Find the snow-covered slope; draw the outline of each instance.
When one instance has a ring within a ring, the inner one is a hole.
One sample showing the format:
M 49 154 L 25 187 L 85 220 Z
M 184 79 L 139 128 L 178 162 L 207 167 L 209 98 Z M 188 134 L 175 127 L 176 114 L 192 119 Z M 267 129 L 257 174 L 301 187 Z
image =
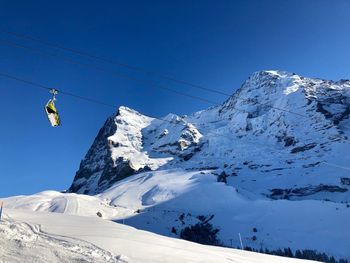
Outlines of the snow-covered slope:
M 257 249 L 262 248 L 272 250 L 289 247 L 294 253 L 298 249 L 308 249 L 326 253 L 337 258 L 350 258 L 350 232 L 345 230 L 349 228 L 350 209 L 347 204 L 336 203 L 319 200 L 302 200 L 298 201 L 284 200 L 272 200 L 259 198 L 254 194 L 242 188 L 235 188 L 218 181 L 211 171 L 187 171 L 176 169 L 140 173 L 118 182 L 106 191 L 95 196 L 90 196 L 70 193 L 44 192 L 31 196 L 21 196 L 4 199 L 6 209 L 23 209 L 33 211 L 45 211 L 99 217 L 120 222 L 141 229 L 172 237 L 179 237 L 181 232 L 187 227 L 208 222 L 214 229 L 218 229 L 217 238 L 220 245 L 238 247 L 240 243 L 238 234 L 241 234 L 243 245 Z
M 19 210 L 5 210 L 5 221 L 0 222 L 0 262 L 31 262 L 40 263 L 49 262 L 53 263 L 72 262 L 109 262 L 113 263 L 140 262 L 160 263 L 183 262 L 235 262 L 239 263 L 256 262 L 297 262 L 303 261 L 224 248 L 205 246 L 189 242 L 161 236 L 97 218 L 73 216 L 72 215 L 36 212 L 26 212 Z

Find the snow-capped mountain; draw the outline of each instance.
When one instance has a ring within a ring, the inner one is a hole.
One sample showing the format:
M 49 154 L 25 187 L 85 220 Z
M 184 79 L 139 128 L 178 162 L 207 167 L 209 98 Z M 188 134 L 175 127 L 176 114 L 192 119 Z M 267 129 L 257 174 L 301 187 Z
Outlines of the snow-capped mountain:
M 210 244 L 231 247 L 247 246 L 257 250 L 291 249 L 284 252 L 301 258 L 300 251 L 325 253 L 330 257 L 350 259 L 350 220 L 350 140 L 350 81 L 343 80 L 336 82 L 302 77 L 295 74 L 278 71 L 263 71 L 252 74 L 240 89 L 222 104 L 187 116 L 167 115 L 162 120 L 151 118 L 126 107 L 120 107 L 117 112 L 106 121 L 82 162 L 71 186 L 66 193 L 47 191 L 30 196 L 20 196 L 4 199 L 6 209 L 18 209 L 41 212 L 55 212 L 67 214 L 102 218 L 122 223 L 159 234 Z M 326 262 L 324 257 L 307 257 Z
M 218 175 L 219 180 L 225 181 L 229 185 L 245 189 L 254 194 L 262 195 L 275 199 L 327 199 L 335 201 L 350 201 L 348 188 L 350 183 L 349 168 L 345 168 L 350 162 L 349 151 L 350 115 L 350 81 L 343 80 L 336 82 L 302 77 L 295 74 L 278 71 L 263 71 L 255 73 L 244 83 L 240 89 L 221 105 L 186 116 L 168 115 L 163 121 L 151 118 L 125 107 L 120 107 L 117 113 L 109 118 L 103 126 L 77 172 L 69 192 L 96 194 L 107 189 L 116 182 L 133 174 L 151 170 L 178 168 L 193 170 L 209 169 Z

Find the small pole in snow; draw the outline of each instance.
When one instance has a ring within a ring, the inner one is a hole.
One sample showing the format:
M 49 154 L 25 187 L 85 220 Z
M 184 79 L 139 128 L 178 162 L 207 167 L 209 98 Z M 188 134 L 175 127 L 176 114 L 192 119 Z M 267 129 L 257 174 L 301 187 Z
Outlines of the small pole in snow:
M 233 244 L 232 240 L 233 241 L 231 237 L 230 242 L 230 247 L 234 247 L 233 246 L 232 244 Z
M 1 200 L 0 205 L 0 222 L 2 218 L 3 202 Z
M 238 233 L 241 247 L 242 250 L 244 250 L 242 241 L 241 236 L 241 235 L 242 234 Z
M 125 219 L 123 217 L 123 221 L 122 222 L 124 226 L 125 223 Z

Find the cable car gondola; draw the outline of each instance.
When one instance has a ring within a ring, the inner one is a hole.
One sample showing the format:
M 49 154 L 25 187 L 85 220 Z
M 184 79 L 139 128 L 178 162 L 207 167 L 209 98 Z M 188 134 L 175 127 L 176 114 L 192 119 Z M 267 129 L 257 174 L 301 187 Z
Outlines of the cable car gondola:
M 60 118 L 57 110 L 54 103 L 56 99 L 56 97 L 55 97 L 58 93 L 58 91 L 54 89 L 51 89 L 50 92 L 53 96 L 52 99 L 49 100 L 46 105 L 45 108 L 46 113 L 52 127 L 56 127 L 60 125 Z

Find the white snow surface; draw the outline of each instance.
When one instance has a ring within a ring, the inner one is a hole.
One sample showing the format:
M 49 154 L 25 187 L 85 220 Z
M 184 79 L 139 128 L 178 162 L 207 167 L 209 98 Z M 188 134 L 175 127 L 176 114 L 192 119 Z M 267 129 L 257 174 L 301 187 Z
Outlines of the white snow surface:
M 14 209 L 30 211 L 43 211 L 64 213 L 70 215 L 81 215 L 98 218 L 97 212 L 102 218 L 116 221 L 149 231 L 168 236 L 179 237 L 170 230 L 173 226 L 179 233 L 184 227 L 200 223 L 200 215 L 209 218 L 214 215 L 209 221 L 214 227 L 220 229 L 218 236 L 223 245 L 239 247 L 238 233 L 241 233 L 244 245 L 256 248 L 264 247 L 270 250 L 289 247 L 294 251 L 298 249 L 310 249 L 320 251 L 339 258 L 349 258 L 350 244 L 350 232 L 345 230 L 350 228 L 350 209 L 346 204 L 330 202 L 319 200 L 299 200 L 301 201 L 263 199 L 243 188 L 235 188 L 216 181 L 216 176 L 210 171 L 186 171 L 179 169 L 174 170 L 146 172 L 129 177 L 119 182 L 104 192 L 95 196 L 48 191 L 29 196 L 20 196 L 4 199 L 5 209 Z M 256 228 L 257 232 L 252 231 Z M 254 235 L 257 239 L 253 240 Z
M 206 246 L 181 240 L 165 237 L 109 221 L 97 218 L 76 216 L 64 214 L 37 212 L 31 212 L 20 210 L 6 209 L 3 221 L 0 222 L 0 262 L 26 262 L 30 263 L 55 262 L 59 263 L 66 262 L 118 262 L 122 263 L 131 262 L 157 263 L 164 262 L 172 263 L 183 262 L 235 262 L 239 263 L 256 262 L 266 263 L 283 262 L 304 262 L 299 260 L 284 258 L 225 248 Z

